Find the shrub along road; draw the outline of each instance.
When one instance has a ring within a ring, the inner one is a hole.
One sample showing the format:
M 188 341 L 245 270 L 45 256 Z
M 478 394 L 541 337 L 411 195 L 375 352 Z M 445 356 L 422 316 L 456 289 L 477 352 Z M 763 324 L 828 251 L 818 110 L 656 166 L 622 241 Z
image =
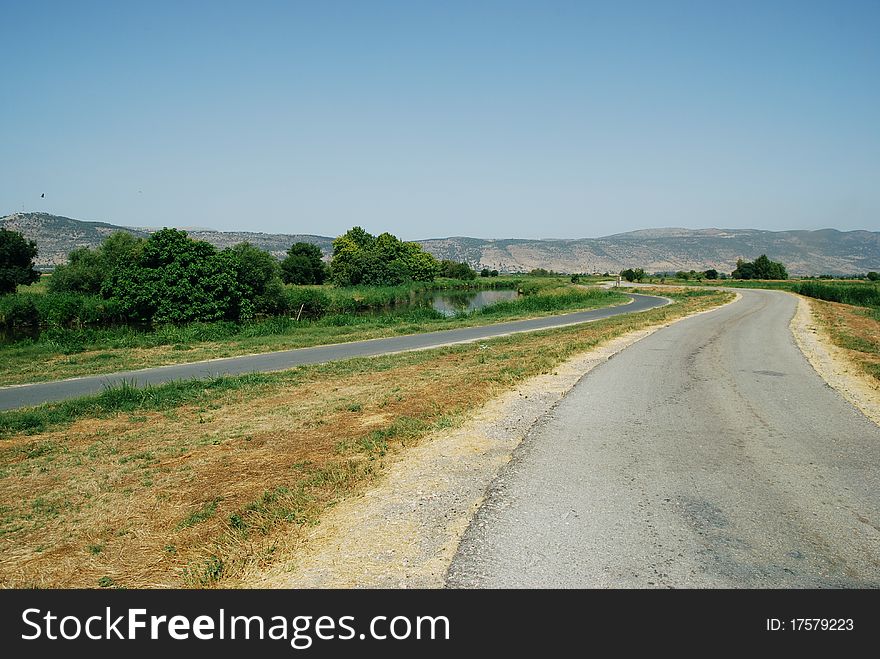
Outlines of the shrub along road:
M 458 587 L 880 587 L 880 428 L 851 406 L 816 374 L 793 341 L 789 326 L 797 302 L 793 296 L 775 291 L 741 290 L 741 301 L 660 330 L 591 371 L 531 432 L 496 479 L 465 535 L 448 574 L 447 585 Z
M 488 325 L 306 348 L 152 368 L 49 382 L 12 386 L 0 388 L 0 411 L 80 397 L 101 392 L 106 387 L 126 382 L 138 386 L 152 385 L 178 380 L 283 370 L 301 365 L 432 348 L 455 343 L 471 342 L 513 333 L 533 331 L 598 320 L 614 316 L 648 310 L 669 303 L 665 298 L 633 294 L 631 304 L 524 320 L 504 322 Z

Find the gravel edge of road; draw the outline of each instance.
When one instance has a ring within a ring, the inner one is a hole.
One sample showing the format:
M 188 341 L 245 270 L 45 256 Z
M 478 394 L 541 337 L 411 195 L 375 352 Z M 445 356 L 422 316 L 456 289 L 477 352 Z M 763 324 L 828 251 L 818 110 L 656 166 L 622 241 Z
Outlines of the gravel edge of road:
M 250 574 L 230 587 L 286 588 L 443 588 L 447 569 L 490 484 L 535 423 L 548 413 L 586 374 L 627 347 L 661 329 L 688 318 L 717 310 L 742 298 L 738 292 L 733 300 L 717 307 L 627 333 L 559 365 L 553 373 L 529 379 L 483 406 L 460 428 L 435 434 L 396 456 L 384 475 L 363 494 L 342 501 L 322 516 L 321 523 L 307 534 L 296 557 L 285 559 L 269 569 Z
M 814 369 L 827 384 L 869 419 L 880 427 L 880 387 L 854 363 L 848 358 L 843 350 L 835 346 L 830 336 L 816 316 L 809 299 L 802 296 L 795 296 L 798 301 L 797 309 L 790 323 L 790 329 L 796 344 Z

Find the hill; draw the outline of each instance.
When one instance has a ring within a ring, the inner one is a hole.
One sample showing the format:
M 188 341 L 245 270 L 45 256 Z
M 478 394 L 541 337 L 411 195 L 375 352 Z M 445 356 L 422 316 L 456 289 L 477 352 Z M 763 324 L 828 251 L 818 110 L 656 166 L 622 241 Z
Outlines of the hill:
M 701 229 L 665 228 L 641 230 L 592 239 L 552 240 L 506 239 L 484 239 L 457 237 L 420 240 L 425 249 L 439 258 L 466 262 L 478 269 L 487 268 L 510 272 L 524 272 L 536 268 L 567 272 L 617 272 L 626 267 L 641 267 L 649 272 L 716 269 L 723 272 L 732 272 L 739 257 L 750 260 L 765 252 L 772 260 L 784 262 L 792 274 L 851 274 L 880 269 L 880 232 L 860 231 L 843 232 L 832 229 L 813 231 L 768 231 L 749 229 Z M 147 236 L 156 228 L 129 228 L 102 222 L 88 222 L 42 213 L 17 213 L 0 218 L 0 227 L 19 231 L 36 242 L 39 250 L 38 265 L 45 267 L 65 262 L 69 252 L 76 247 L 97 245 L 110 233 L 121 230 L 140 236 Z M 306 234 L 271 234 L 255 232 L 225 232 L 197 228 L 189 231 L 191 237 L 209 242 L 220 248 L 247 241 L 281 258 L 292 243 L 301 241 L 317 244 L 327 256 L 332 248 L 332 237 Z
M 732 272 L 738 258 L 749 260 L 766 253 L 772 260 L 783 262 L 792 274 L 853 274 L 880 269 L 880 232 L 858 231 L 843 232 L 832 229 L 813 231 L 782 231 L 668 228 L 643 230 L 592 239 L 558 240 L 481 240 L 459 237 L 420 241 L 427 250 L 438 255 L 501 270 L 527 271 L 539 267 L 564 272 L 616 272 L 629 267 L 642 267 L 649 272 L 716 269 L 723 272 Z
M 100 222 L 88 222 L 42 213 L 16 213 L 0 218 L 0 227 L 18 231 L 37 244 L 39 252 L 36 261 L 39 267 L 52 266 L 66 262 L 69 252 L 78 247 L 95 247 L 108 235 L 116 231 L 124 231 L 144 238 L 161 227 L 139 228 L 126 227 Z M 185 229 L 191 237 L 211 243 L 221 249 L 236 244 L 247 241 L 281 258 L 294 242 L 307 242 L 317 244 L 326 254 L 330 254 L 332 239 L 320 236 L 292 234 L 272 234 L 253 232 L 224 232 L 201 228 Z

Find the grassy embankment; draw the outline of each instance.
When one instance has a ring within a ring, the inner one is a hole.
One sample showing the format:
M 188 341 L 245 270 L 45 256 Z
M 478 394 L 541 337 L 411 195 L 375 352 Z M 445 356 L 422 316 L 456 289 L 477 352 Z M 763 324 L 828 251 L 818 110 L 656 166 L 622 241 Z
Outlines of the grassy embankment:
M 530 376 L 551 371 L 565 359 L 622 333 L 712 307 L 730 298 L 730 294 L 699 289 L 674 292 L 662 290 L 677 303 L 654 310 L 566 328 L 505 337 L 474 344 L 298 368 L 286 372 L 166 385 L 146 390 L 114 389 L 92 398 L 0 414 L 0 565 L 0 586 L 232 586 L 242 571 L 294 556 L 305 528 L 318 522 L 321 510 L 359 489 L 381 472 L 386 461 L 434 430 L 457 425 L 484 402 Z
M 880 381 L 880 285 L 861 283 L 847 283 L 803 282 L 795 291 L 814 299 L 812 306 L 821 322 L 828 331 L 832 341 L 839 347 L 843 349 L 848 358 L 868 374 Z
M 0 385 L 18 384 L 248 354 L 486 324 L 502 321 L 623 303 L 628 299 L 616 292 L 574 287 L 565 277 L 498 278 L 469 281 L 441 280 L 432 285 L 418 284 L 409 286 L 338 289 L 331 286 L 303 287 L 319 293 L 325 305 L 323 315 L 317 319 L 278 317 L 239 323 L 194 323 L 181 326 L 165 325 L 148 332 L 131 327 L 95 328 L 48 328 L 39 337 L 0 345 Z M 517 288 L 524 296 L 514 301 L 499 303 L 473 313 L 446 317 L 430 308 L 406 308 L 405 303 L 431 290 L 449 291 L 476 288 Z M 382 313 L 358 313 L 372 310 Z

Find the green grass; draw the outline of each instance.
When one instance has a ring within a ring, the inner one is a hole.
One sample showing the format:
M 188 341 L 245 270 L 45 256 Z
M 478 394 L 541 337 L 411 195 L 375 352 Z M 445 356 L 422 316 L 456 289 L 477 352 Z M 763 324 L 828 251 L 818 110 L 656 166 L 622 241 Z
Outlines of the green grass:
M 211 501 L 204 504 L 202 508 L 192 513 L 178 523 L 176 530 L 180 530 L 194 526 L 211 518 L 216 514 L 217 508 L 220 498 L 216 498 Z
M 834 282 L 800 281 L 792 290 L 797 293 L 814 298 L 856 306 L 871 307 L 875 309 L 880 309 L 880 285 L 873 283 Z
M 731 279 L 719 280 L 689 280 L 679 279 L 672 277 L 663 278 L 655 277 L 650 277 L 645 279 L 645 283 L 662 283 L 668 285 L 695 286 L 725 287 L 734 288 L 748 288 L 782 290 L 791 290 L 801 281 L 796 279 L 782 280 L 737 280 Z M 624 281 L 621 285 L 625 285 Z
M 121 413 L 173 410 L 183 405 L 212 400 L 226 391 L 253 388 L 278 381 L 280 374 L 249 374 L 243 376 L 181 381 L 173 382 L 157 386 L 136 387 L 126 382 L 106 388 L 101 394 L 18 410 L 0 412 L 0 438 L 21 433 L 34 434 L 84 418 L 104 418 Z M 48 452 L 52 447 L 35 446 L 28 449 L 38 455 Z

